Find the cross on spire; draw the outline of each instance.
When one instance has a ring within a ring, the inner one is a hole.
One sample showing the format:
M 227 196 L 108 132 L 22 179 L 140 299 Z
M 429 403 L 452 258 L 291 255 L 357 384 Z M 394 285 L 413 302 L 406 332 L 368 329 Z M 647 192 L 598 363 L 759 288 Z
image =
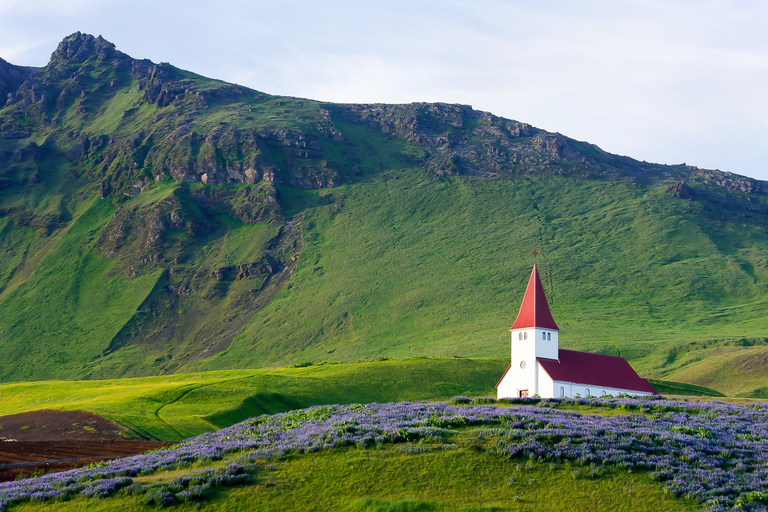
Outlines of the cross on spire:
M 537 247 L 534 247 L 534 249 L 531 253 L 533 256 L 534 254 L 534 264 L 536 264 L 537 257 L 540 253 L 541 255 L 540 251 L 538 251 Z

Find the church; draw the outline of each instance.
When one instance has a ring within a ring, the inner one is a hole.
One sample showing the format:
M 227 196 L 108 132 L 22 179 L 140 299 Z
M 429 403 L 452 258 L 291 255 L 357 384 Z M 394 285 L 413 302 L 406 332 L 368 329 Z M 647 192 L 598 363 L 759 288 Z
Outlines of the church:
M 510 329 L 511 335 L 511 363 L 497 384 L 497 398 L 509 398 L 538 396 L 543 398 L 600 396 L 624 394 L 636 396 L 645 396 L 658 394 L 648 381 L 639 377 L 626 360 L 620 357 L 559 349 L 558 342 L 559 329 L 552 316 L 536 265 L 534 265 L 517 318 Z

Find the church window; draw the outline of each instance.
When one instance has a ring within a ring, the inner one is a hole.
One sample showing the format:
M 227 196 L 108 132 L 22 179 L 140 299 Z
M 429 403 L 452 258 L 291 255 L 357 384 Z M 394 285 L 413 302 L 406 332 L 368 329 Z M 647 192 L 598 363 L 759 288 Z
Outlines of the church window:
M 590 392 L 589 388 L 585 388 L 585 397 L 586 397 L 590 396 Z
M 521 369 L 525 369 L 526 365 L 526 362 L 525 361 L 521 361 L 520 366 Z
M 564 387 L 561 386 L 560 389 L 560 396 L 561 398 L 564 397 Z
M 519 335 L 519 340 L 522 340 L 523 338 L 523 333 L 522 332 L 518 333 Z
M 526 340 L 527 340 L 527 332 L 524 332 L 523 335 L 523 339 Z
M 601 391 L 601 396 L 606 396 L 606 391 L 604 390 Z
M 551 341 L 551 333 L 547 333 L 547 341 Z
M 544 332 L 542 332 L 542 340 L 545 341 L 546 341 L 546 333 Z

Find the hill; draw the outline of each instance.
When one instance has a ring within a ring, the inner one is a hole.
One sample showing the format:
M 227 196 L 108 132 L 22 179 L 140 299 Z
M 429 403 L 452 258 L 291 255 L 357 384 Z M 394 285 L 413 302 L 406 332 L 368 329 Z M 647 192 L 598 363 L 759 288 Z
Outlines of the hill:
M 421 402 L 378 404 L 327 405 L 269 416 L 265 415 L 152 452 L 60 473 L 4 483 L 0 486 L 0 506 L 25 510 L 83 510 L 136 510 L 148 505 L 178 505 L 183 509 L 237 510 L 266 508 L 270 510 L 551 510 L 763 510 L 767 502 L 764 445 L 767 438 L 765 405 L 737 406 L 720 403 L 696 403 L 649 399 L 573 399 L 484 401 L 476 405 L 467 397 L 454 397 L 452 404 Z
M 7 425 L 8 416 L 43 410 L 84 411 L 108 418 L 123 427 L 131 438 L 168 441 L 177 441 L 206 432 L 212 432 L 253 416 L 277 413 L 317 405 L 332 403 L 363 403 L 414 400 L 447 400 L 456 395 L 492 396 L 494 385 L 506 365 L 506 361 L 489 359 L 481 360 L 416 358 L 368 362 L 329 364 L 294 368 L 237 370 L 98 381 L 49 381 L 0 384 L 0 426 Z
M 271 95 L 125 55 L 103 38 L 77 33 L 65 38 L 42 69 L 23 68 L 0 60 L 0 91 L 7 100 L 0 110 L 0 349 L 0 381 L 107 378 L 382 357 L 435 356 L 505 357 L 506 331 L 517 311 L 531 263 L 530 250 L 539 246 L 544 281 L 565 346 L 626 356 L 645 376 L 689 382 L 736 394 L 764 393 L 766 378 L 768 291 L 768 184 L 737 175 L 683 165 L 664 167 L 606 153 L 597 147 L 461 105 L 415 103 L 407 105 L 345 105 Z M 730 360 L 729 371 L 712 372 Z

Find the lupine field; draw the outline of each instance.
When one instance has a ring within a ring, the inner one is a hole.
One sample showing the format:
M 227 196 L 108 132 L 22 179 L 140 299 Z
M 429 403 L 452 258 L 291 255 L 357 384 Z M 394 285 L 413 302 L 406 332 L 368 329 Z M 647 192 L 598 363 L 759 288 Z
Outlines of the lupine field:
M 450 403 L 406 402 L 382 404 L 321 406 L 269 416 L 260 416 L 210 434 L 204 434 L 171 447 L 140 455 L 84 468 L 0 484 L 0 510 L 7 510 L 18 503 L 64 501 L 79 497 L 103 498 L 122 493 L 142 496 L 145 504 L 160 507 L 207 499 L 216 488 L 252 483 L 263 465 L 287 455 L 339 449 L 346 446 L 371 447 L 394 443 L 411 443 L 408 448 L 417 451 L 423 446 L 449 446 L 452 436 L 466 431 L 482 441 L 488 456 L 509 459 L 510 476 L 521 462 L 544 462 L 571 467 L 573 473 L 597 479 L 607 470 L 642 472 L 672 494 L 692 501 L 707 511 L 740 510 L 768 510 L 768 404 L 742 406 L 716 402 L 691 402 L 628 398 L 494 401 L 456 397 Z M 136 477 L 164 470 L 223 460 L 228 463 L 167 481 L 150 483 L 133 482 Z

